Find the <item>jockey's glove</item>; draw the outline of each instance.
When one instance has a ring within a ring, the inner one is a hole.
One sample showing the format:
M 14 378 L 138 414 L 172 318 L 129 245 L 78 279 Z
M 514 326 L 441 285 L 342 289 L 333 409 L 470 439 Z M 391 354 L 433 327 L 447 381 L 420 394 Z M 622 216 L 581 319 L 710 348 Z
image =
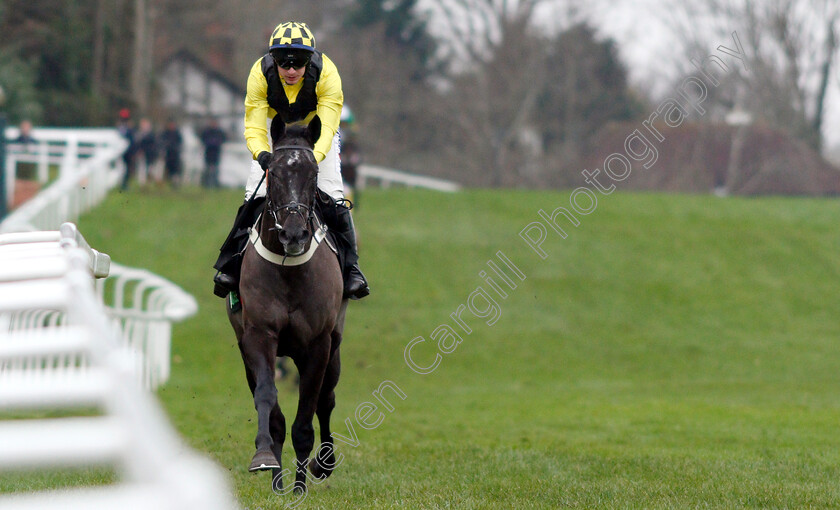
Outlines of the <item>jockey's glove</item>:
M 258 155 L 257 160 L 260 166 L 263 170 L 267 170 L 271 159 L 271 154 L 267 151 L 263 151 Z

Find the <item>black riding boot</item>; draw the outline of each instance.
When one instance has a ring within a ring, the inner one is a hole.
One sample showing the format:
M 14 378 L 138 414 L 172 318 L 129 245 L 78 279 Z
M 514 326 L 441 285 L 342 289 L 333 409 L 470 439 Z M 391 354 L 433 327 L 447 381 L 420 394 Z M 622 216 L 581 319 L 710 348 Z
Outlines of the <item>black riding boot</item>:
M 328 228 L 333 230 L 347 241 L 347 250 L 344 274 L 344 297 L 352 299 L 360 299 L 370 294 L 370 290 L 365 277 L 361 271 L 358 262 L 358 251 L 355 230 L 351 213 L 349 208 L 341 204 L 335 203 L 335 215 L 332 222 L 327 223 Z
M 214 266 L 217 272 L 214 278 L 214 294 L 223 298 L 227 296 L 229 292 L 238 292 L 239 278 L 243 253 L 248 241 L 249 228 L 253 226 L 265 202 L 265 197 L 257 197 L 244 203 L 239 209 L 231 231 L 220 249 L 220 254 Z

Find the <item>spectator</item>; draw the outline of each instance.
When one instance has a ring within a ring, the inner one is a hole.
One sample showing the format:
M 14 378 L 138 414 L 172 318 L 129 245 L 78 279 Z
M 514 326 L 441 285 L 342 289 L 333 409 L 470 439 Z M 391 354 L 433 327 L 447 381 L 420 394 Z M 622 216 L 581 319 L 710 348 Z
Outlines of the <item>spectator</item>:
M 146 180 L 154 180 L 155 176 L 153 170 L 158 154 L 158 143 L 151 122 L 147 117 L 140 120 L 137 136 L 138 154 L 142 155 L 143 159 L 145 174 L 144 176 Z
M 9 141 L 9 151 L 13 153 L 22 154 L 34 154 L 38 152 L 37 142 L 32 135 L 32 123 L 27 119 L 23 119 L 18 126 L 19 134 L 15 139 Z M 16 162 L 14 171 L 17 178 L 28 180 L 36 180 L 38 177 L 38 170 L 37 165 L 33 159 L 21 160 Z
M 216 188 L 220 187 L 219 178 L 219 168 L 222 146 L 226 139 L 226 134 L 220 127 L 217 119 L 211 118 L 208 126 L 201 132 L 201 140 L 204 146 L 205 171 L 202 177 L 202 186 L 209 188 Z
M 339 157 L 340 158 L 342 178 L 344 183 L 346 199 L 347 197 L 358 207 L 359 193 L 357 189 L 358 172 L 358 168 L 362 160 L 362 155 L 353 135 L 355 128 L 355 119 L 353 114 L 349 107 L 345 104 L 343 107 L 340 119 L 340 137 L 341 141 Z
M 19 136 L 15 139 L 10 142 L 14 143 L 21 144 L 21 149 L 28 152 L 30 143 L 35 145 L 36 141 L 32 135 L 32 124 L 30 120 L 25 119 L 20 122 L 19 129 Z
M 161 135 L 161 144 L 164 152 L 165 172 L 165 178 L 171 183 L 173 187 L 177 188 L 180 183 L 182 176 L 182 166 L 181 155 L 183 140 L 179 128 L 174 120 L 169 120 L 166 125 L 165 129 Z
M 137 146 L 135 136 L 130 110 L 126 108 L 123 108 L 119 111 L 117 128 L 120 134 L 128 141 L 128 145 L 122 156 L 125 168 L 121 189 L 127 190 L 129 181 L 135 170 L 135 165 L 137 150 Z

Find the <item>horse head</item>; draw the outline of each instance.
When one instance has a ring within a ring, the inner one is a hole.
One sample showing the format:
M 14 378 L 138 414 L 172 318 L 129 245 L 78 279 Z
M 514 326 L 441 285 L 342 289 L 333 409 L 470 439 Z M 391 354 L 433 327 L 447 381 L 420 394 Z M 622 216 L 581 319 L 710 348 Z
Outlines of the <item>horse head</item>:
M 275 231 L 286 255 L 297 256 L 304 252 L 307 244 L 312 238 L 311 222 L 316 192 L 318 165 L 313 150 L 321 131 L 321 122 L 317 114 L 307 126 L 286 126 L 277 114 L 272 122 L 271 129 L 273 143 L 272 156 L 267 175 L 267 199 L 266 208 L 275 223 L 271 230 Z

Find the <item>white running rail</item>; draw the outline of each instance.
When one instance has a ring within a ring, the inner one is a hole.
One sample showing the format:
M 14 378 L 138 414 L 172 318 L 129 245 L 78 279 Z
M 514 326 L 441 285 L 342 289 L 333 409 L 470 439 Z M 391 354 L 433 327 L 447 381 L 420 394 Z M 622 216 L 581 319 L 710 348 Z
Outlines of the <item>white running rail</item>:
M 446 192 L 455 192 L 461 189 L 460 185 L 452 181 L 415 174 L 375 165 L 362 164 L 358 166 L 357 187 L 361 189 L 377 185 L 384 188 L 394 186 L 417 187 Z M 239 142 L 229 142 L 224 145 L 220 167 L 220 182 L 226 186 L 244 186 L 249 176 L 251 156 L 244 144 Z M 200 146 L 187 156 L 187 160 L 203 161 Z
M 10 144 L 6 164 L 7 200 L 12 200 L 17 162 L 32 162 L 37 164 L 38 179 L 42 184 L 47 182 L 48 164 L 58 164 L 58 176 L 56 181 L 10 214 L 0 224 L 0 233 L 33 230 L 55 230 L 64 222 L 77 220 L 79 215 L 100 203 L 111 189 L 117 184 L 124 170 L 121 156 L 127 145 L 126 140 L 114 129 L 50 129 L 43 128 L 32 131 L 39 143 L 24 150 L 15 150 L 15 144 Z M 15 134 L 7 130 L 8 135 Z
M 118 476 L 115 484 L 31 493 L 0 494 L 0 507 L 6 510 L 138 509 L 175 510 L 190 508 L 224 510 L 237 508 L 230 489 L 219 468 L 190 450 L 175 434 L 153 396 L 137 383 L 135 351 L 122 344 L 94 290 L 93 275 L 107 273 L 107 256 L 89 249 L 75 230 L 65 226 L 57 242 L 52 233 L 38 233 L 42 239 L 3 236 L 0 245 L 0 312 L 4 317 L 36 310 L 52 310 L 61 316 L 61 320 L 46 319 L 42 327 L 23 330 L 0 329 L 0 471 L 29 471 L 97 467 L 111 468 Z
M 196 314 L 198 310 L 197 302 L 192 296 L 173 283 L 149 271 L 112 264 L 109 278 L 96 281 L 97 292 L 105 305 L 108 315 L 121 332 L 124 343 L 142 353 L 144 358 L 144 366 L 141 374 L 143 385 L 150 389 L 155 389 L 168 380 L 170 373 L 171 334 L 173 322 L 179 322 Z
M 139 365 L 137 376 L 144 387 L 154 390 L 169 379 L 172 323 L 181 321 L 197 313 L 198 307 L 196 300 L 175 284 L 146 270 L 131 268 L 110 262 L 109 257 L 89 248 L 73 223 L 65 223 L 59 231 L 31 232 L 0 234 L 0 246 L 6 255 L 26 253 L 28 258 L 0 266 L 0 278 L 39 278 L 51 271 L 49 264 L 59 263 L 35 254 L 42 253 L 50 254 L 59 247 L 62 238 L 73 239 L 90 253 L 96 282 L 96 292 L 114 326 L 118 327 L 124 345 L 130 347 L 136 352 Z M 64 324 L 63 314 L 56 310 L 34 308 L 20 311 L 14 314 L 0 314 L 0 331 L 28 330 Z M 73 363 L 73 359 L 54 359 L 41 361 L 57 368 L 64 363 Z
M 10 144 L 6 169 L 12 172 L 6 183 L 14 183 L 14 169 L 18 162 L 37 163 L 38 181 L 47 182 L 48 165 L 59 165 L 58 179 L 37 195 L 12 213 L 0 223 L 0 234 L 15 232 L 18 239 L 31 235 L 56 237 L 58 228 L 62 223 L 76 220 L 80 214 L 98 205 L 120 180 L 124 167 L 121 157 L 127 143 L 115 129 L 58 129 L 41 128 L 33 130 L 33 137 L 38 141 L 33 145 Z M 172 283 L 147 271 L 113 264 L 108 279 L 97 282 L 97 290 L 115 324 L 119 325 L 125 342 L 143 354 L 144 366 L 140 374 L 145 387 L 154 389 L 168 380 L 170 368 L 171 325 L 197 313 L 197 304 L 194 298 Z M 60 322 L 60 315 L 52 312 L 30 311 L 16 315 L 10 327 L 24 328 L 45 321 Z M 16 129 L 7 130 L 7 137 L 17 136 Z M 40 269 L 35 263 L 31 269 L 36 272 Z
M 388 188 L 393 184 L 411 187 L 420 187 L 445 192 L 456 192 L 460 190 L 461 186 L 455 182 L 426 176 L 408 173 L 378 166 L 362 164 L 358 166 L 357 188 L 363 189 L 371 185 L 371 182 L 379 182 L 381 187 Z

